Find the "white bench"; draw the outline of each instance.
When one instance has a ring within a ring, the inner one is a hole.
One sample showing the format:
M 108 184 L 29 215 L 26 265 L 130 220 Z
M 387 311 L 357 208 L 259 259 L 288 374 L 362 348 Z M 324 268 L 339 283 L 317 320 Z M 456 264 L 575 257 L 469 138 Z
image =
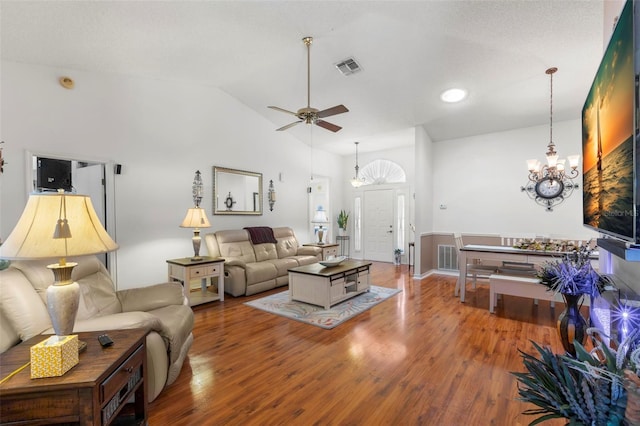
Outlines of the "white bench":
M 537 304 L 539 300 L 546 300 L 551 301 L 551 306 L 555 307 L 555 301 L 563 302 L 562 295 L 554 293 L 553 291 L 548 291 L 546 286 L 541 284 L 539 279 L 535 277 L 495 274 L 490 275 L 490 304 L 489 309 L 490 313 L 494 313 L 495 308 L 499 294 L 530 298 Z

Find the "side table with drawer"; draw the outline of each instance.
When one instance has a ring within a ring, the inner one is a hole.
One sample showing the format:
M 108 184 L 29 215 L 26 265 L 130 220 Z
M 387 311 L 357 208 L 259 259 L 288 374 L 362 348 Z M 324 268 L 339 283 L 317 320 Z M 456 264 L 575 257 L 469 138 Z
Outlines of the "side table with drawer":
M 224 301 L 224 258 L 203 257 L 194 261 L 190 258 L 183 258 L 167 260 L 168 268 L 168 277 L 170 281 L 179 281 L 183 284 L 185 291 L 185 295 L 189 301 L 190 306 L 193 306 L 217 300 Z M 191 281 L 200 279 L 200 287 L 199 291 L 191 292 Z M 213 279 L 217 278 L 217 288 L 214 287 Z
M 101 425 L 122 424 L 147 425 L 146 367 L 146 336 L 149 330 L 141 329 L 77 333 L 80 340 L 87 342 L 87 349 L 80 354 L 79 363 L 62 376 L 45 378 L 31 379 L 28 366 L 0 385 L 0 424 L 38 425 L 59 423 L 83 425 Z M 30 347 L 44 340 L 50 336 L 38 335 L 0 354 L 0 379 L 4 379 L 30 360 Z M 115 343 L 105 349 L 99 344 L 97 336 L 106 332 Z
M 338 252 L 339 244 L 329 243 L 324 244 L 314 243 L 307 243 L 302 246 L 311 246 L 318 247 L 322 249 L 322 260 L 327 260 L 331 256 L 335 257 L 338 256 Z

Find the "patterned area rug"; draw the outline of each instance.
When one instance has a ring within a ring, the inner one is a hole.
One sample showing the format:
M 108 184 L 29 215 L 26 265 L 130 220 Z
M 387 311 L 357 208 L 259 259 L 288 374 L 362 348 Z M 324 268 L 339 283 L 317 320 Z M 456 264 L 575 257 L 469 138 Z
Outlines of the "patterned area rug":
M 327 329 L 331 329 L 378 304 L 400 292 L 402 290 L 375 286 L 370 286 L 370 290 L 366 292 L 333 306 L 328 311 L 322 307 L 296 301 L 289 301 L 289 291 L 285 291 L 244 303 L 252 307 L 271 313 Z

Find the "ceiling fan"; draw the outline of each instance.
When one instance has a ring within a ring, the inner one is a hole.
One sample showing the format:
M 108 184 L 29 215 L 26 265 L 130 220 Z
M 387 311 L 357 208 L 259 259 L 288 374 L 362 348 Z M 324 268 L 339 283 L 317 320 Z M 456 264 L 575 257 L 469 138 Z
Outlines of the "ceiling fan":
M 323 120 L 324 118 L 350 111 L 343 105 L 338 105 L 321 111 L 310 106 L 310 46 L 313 40 L 313 37 L 304 37 L 302 40 L 307 47 L 307 106 L 298 110 L 296 113 L 276 106 L 267 106 L 269 108 L 296 116 L 299 120 L 276 129 L 278 131 L 283 131 L 303 122 L 307 124 L 314 124 L 331 131 L 336 132 L 343 128 Z

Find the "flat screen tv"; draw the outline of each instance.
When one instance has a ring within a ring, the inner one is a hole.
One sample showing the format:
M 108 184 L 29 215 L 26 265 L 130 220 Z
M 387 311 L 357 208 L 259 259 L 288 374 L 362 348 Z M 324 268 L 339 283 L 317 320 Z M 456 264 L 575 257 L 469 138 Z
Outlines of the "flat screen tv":
M 637 34 L 634 34 L 634 1 L 628 0 L 624 6 L 584 104 L 582 112 L 583 205 L 583 225 L 600 232 L 632 243 L 640 243 L 640 231 L 638 214 L 639 188 L 638 184 L 639 170 L 637 158 L 638 152 L 638 90 L 637 86 L 639 65 Z
M 37 164 L 37 187 L 39 191 L 56 191 L 59 189 L 63 189 L 67 192 L 72 192 L 72 165 L 71 161 L 38 157 Z

